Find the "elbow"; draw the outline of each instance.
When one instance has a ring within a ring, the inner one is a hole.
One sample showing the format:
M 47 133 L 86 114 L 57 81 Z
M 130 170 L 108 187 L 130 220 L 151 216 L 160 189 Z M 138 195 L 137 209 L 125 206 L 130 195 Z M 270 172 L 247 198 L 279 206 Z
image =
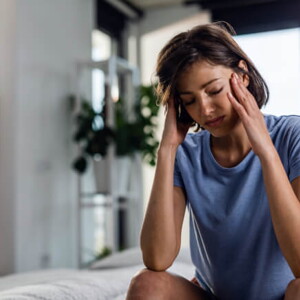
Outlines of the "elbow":
M 162 272 L 165 271 L 172 265 L 173 261 L 165 261 L 157 259 L 150 258 L 143 256 L 143 261 L 146 268 L 152 271 L 158 272 Z
M 293 273 L 295 277 L 295 279 L 296 279 L 300 280 L 300 271 L 299 267 L 297 268 L 291 268 Z
M 158 272 L 166 271 L 169 267 L 171 267 L 176 257 L 176 255 L 170 255 L 170 253 L 167 254 L 169 255 L 165 255 L 161 252 L 155 253 L 151 253 L 144 251 L 142 251 L 143 255 L 143 261 L 145 266 L 150 270 Z
M 297 259 L 293 258 L 289 264 L 292 271 L 296 279 L 300 279 L 300 256 L 298 256 Z
M 145 267 L 152 271 L 161 272 L 166 271 L 170 267 L 171 267 L 174 261 L 178 254 L 180 246 L 179 248 L 174 242 L 170 245 L 159 245 L 162 243 L 154 243 L 144 242 L 141 239 L 141 248 L 143 260 Z

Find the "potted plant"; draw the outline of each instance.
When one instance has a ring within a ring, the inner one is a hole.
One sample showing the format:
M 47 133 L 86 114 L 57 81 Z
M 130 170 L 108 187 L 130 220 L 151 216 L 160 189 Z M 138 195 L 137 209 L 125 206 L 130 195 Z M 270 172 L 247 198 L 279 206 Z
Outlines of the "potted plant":
M 140 152 L 145 162 L 151 165 L 155 165 L 156 157 L 156 151 L 159 144 L 155 136 L 155 132 L 157 125 L 157 116 L 159 108 L 156 104 L 156 100 L 154 88 L 151 84 L 150 86 L 141 86 L 138 97 L 134 105 L 134 117 L 132 122 L 128 118 L 129 113 L 126 109 L 124 100 L 121 98 L 115 104 L 115 127 L 111 128 L 105 125 L 105 106 L 102 112 L 96 112 L 93 108 L 90 101 L 82 100 L 82 104 L 80 112 L 76 117 L 76 130 L 73 139 L 76 143 L 80 145 L 81 153 L 73 162 L 72 166 L 75 171 L 82 175 L 86 170 L 90 158 L 105 158 L 109 145 L 114 142 L 116 147 L 116 155 L 119 157 L 129 156 L 135 152 Z
M 155 132 L 157 128 L 157 117 L 159 108 L 156 103 L 156 99 L 154 91 L 154 87 L 152 85 L 148 86 L 141 86 L 140 89 L 139 96 L 135 102 L 134 107 L 134 116 L 133 120 L 129 120 L 128 116 L 131 113 L 126 110 L 125 103 L 121 97 L 115 107 L 116 116 L 115 139 L 117 156 L 123 156 L 130 155 L 136 151 L 141 153 L 144 161 L 153 166 L 155 165 L 156 157 L 156 151 L 159 144 L 155 135 Z
M 73 160 L 72 167 L 80 176 L 86 172 L 88 164 L 92 162 L 94 166 L 102 162 L 104 163 L 108 161 L 106 157 L 109 147 L 114 143 L 116 156 L 112 165 L 98 169 L 94 167 L 94 171 L 99 170 L 99 174 L 103 175 L 101 180 L 96 179 L 96 172 L 95 175 L 97 192 L 107 192 L 106 188 L 110 186 L 108 181 L 111 175 L 106 172 L 112 170 L 117 170 L 117 178 L 112 178 L 116 181 L 114 193 L 118 195 L 118 201 L 127 201 L 128 199 L 123 197 L 123 191 L 127 192 L 128 183 L 131 184 L 128 168 L 125 168 L 125 177 L 122 173 L 119 163 L 123 160 L 128 162 L 128 157 L 140 158 L 134 154 L 139 153 L 143 160 L 150 165 L 155 165 L 158 142 L 155 135 L 157 127 L 157 117 L 159 108 L 156 104 L 156 98 L 153 86 L 141 86 L 132 110 L 129 112 L 125 104 L 125 99 L 121 98 L 114 104 L 115 120 L 114 127 L 112 128 L 105 125 L 105 106 L 101 112 L 97 112 L 92 108 L 91 101 L 81 100 L 81 108 L 75 119 L 75 131 L 73 137 L 74 142 L 78 145 L 79 155 Z M 124 221 L 118 220 L 120 229 Z M 130 158 L 128 163 L 133 163 Z M 124 246 L 120 243 L 120 249 Z M 135 168 L 134 163 L 130 166 Z M 131 190 L 135 191 L 136 186 Z M 73 101 L 75 97 L 70 97 Z M 132 215 L 128 215 L 128 220 L 131 216 Z M 100 161 L 96 162 L 99 157 Z M 129 114 L 131 118 L 128 118 Z
M 106 156 L 109 145 L 113 140 L 114 136 L 114 133 L 112 129 L 105 125 L 105 118 L 102 112 L 96 112 L 92 107 L 90 101 L 83 99 L 81 103 L 81 109 L 76 118 L 76 130 L 73 139 L 76 143 L 80 145 L 81 152 L 79 156 L 74 160 L 72 166 L 74 170 L 81 174 L 85 172 L 87 168 L 89 158 L 102 157 Z M 71 99 L 75 99 L 72 96 Z

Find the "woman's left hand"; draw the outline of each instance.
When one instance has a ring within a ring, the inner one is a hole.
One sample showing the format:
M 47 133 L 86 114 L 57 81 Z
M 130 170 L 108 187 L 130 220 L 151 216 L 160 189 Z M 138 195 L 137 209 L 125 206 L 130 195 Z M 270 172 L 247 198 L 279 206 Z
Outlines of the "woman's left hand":
M 269 151 L 275 149 L 266 126 L 265 121 L 263 115 L 260 110 L 255 99 L 241 80 L 234 72 L 230 80 L 232 89 L 236 97 L 233 96 L 232 93 L 228 93 L 228 97 L 235 110 L 239 116 L 243 124 L 249 139 L 249 141 L 255 154 L 261 157 L 270 153 Z

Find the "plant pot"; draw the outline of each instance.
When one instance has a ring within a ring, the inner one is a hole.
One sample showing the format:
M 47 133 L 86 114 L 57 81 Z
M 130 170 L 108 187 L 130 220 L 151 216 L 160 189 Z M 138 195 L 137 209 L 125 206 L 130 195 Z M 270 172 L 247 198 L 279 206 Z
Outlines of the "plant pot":
M 93 160 L 94 171 L 96 191 L 99 193 L 107 193 L 111 192 L 110 189 L 110 184 L 111 172 L 113 172 L 113 183 L 114 193 L 120 196 L 127 196 L 130 182 L 130 174 L 132 159 L 130 156 L 123 156 L 114 158 L 111 167 L 109 164 L 109 159 L 105 158 L 100 160 Z
M 108 193 L 110 189 L 110 183 L 109 162 L 107 158 L 103 158 L 105 159 L 97 160 L 93 160 L 94 175 L 95 179 L 95 183 L 96 191 L 99 193 Z
M 116 157 L 114 161 L 114 166 L 113 164 L 115 178 L 114 187 L 116 187 L 118 196 L 124 196 L 126 197 L 128 193 L 130 182 L 130 172 L 131 168 L 132 160 L 130 156 L 123 156 L 121 157 Z

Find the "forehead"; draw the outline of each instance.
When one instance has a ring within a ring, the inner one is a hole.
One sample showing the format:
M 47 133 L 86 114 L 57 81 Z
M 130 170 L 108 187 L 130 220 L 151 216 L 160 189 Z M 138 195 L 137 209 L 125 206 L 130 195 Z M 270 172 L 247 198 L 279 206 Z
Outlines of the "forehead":
M 228 68 L 221 65 L 213 65 L 205 61 L 196 62 L 189 66 L 182 72 L 180 74 L 177 81 L 177 87 L 179 90 L 193 85 L 193 84 L 202 85 L 216 78 L 228 78 L 232 72 L 232 70 Z

